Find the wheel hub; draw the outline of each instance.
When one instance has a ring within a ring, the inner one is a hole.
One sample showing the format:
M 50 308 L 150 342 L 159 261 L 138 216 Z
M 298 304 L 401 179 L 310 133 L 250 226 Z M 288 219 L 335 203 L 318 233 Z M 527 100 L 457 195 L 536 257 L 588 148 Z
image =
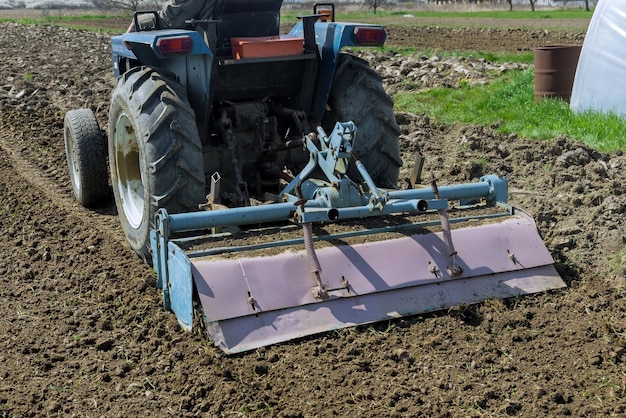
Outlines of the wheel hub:
M 143 180 L 141 176 L 141 162 L 140 158 L 139 147 L 133 126 L 127 114 L 122 112 L 116 121 L 114 141 L 116 157 L 115 158 L 116 162 L 115 166 L 118 180 L 116 185 L 122 204 L 124 214 L 132 228 L 138 228 L 143 220 L 144 208 L 145 203 L 144 194 Z

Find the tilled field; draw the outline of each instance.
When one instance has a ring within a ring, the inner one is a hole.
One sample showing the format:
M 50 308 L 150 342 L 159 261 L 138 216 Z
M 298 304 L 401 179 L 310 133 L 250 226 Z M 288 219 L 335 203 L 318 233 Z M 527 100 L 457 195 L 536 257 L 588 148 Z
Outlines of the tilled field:
M 113 204 L 92 212 L 79 206 L 71 196 L 63 145 L 63 115 L 72 108 L 92 107 L 102 126 L 106 126 L 109 96 L 113 85 L 108 36 L 74 30 L 3 23 L 0 27 L 0 197 L 0 257 L 0 416 L 112 416 L 413 416 L 436 417 L 499 416 L 624 416 L 626 412 L 626 269 L 617 256 L 626 244 L 626 157 L 620 153 L 602 154 L 562 136 L 542 143 L 495 133 L 492 126 L 442 127 L 422 115 L 398 113 L 403 157 L 408 164 L 419 149 L 427 156 L 425 172 L 433 172 L 443 182 L 470 181 L 489 173 L 506 175 L 510 179 L 512 203 L 532 213 L 568 289 L 507 301 L 493 300 L 474 306 L 315 336 L 237 356 L 223 356 L 203 334 L 181 332 L 173 314 L 164 311 L 152 270 L 129 250 L 119 229 Z M 477 29 L 401 29 L 390 28 L 390 43 L 424 45 L 438 49 L 527 50 L 546 44 L 582 42 L 583 33 L 491 29 L 493 36 Z M 461 79 L 483 82 L 493 67 L 510 68 L 475 59 L 402 58 L 393 54 L 366 54 L 393 93 L 410 82 L 416 89 L 459 84 Z

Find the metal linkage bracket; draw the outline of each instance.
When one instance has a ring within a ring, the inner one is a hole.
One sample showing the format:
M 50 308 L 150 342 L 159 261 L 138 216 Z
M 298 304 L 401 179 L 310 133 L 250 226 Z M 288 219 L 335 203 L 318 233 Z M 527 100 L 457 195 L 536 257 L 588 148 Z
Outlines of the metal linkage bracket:
M 165 308 L 175 313 L 181 326 L 186 330 L 191 330 L 193 322 L 192 298 L 193 294 L 193 279 L 191 271 L 191 262 L 180 247 L 171 244 L 169 240 L 170 230 L 170 218 L 165 209 L 159 209 L 156 214 L 155 229 L 151 230 L 151 246 L 153 254 L 153 267 L 157 275 L 156 288 L 161 289 Z
M 303 199 L 308 200 L 320 199 L 326 203 L 326 207 L 334 207 L 369 206 L 370 212 L 377 208 L 381 212 L 388 200 L 387 194 L 377 188 L 366 169 L 353 154 L 352 143 L 356 135 L 357 129 L 353 122 L 338 122 L 329 136 L 321 127 L 317 128 L 318 134 L 311 133 L 304 138 L 306 147 L 310 156 L 309 161 L 303 170 L 295 176 L 280 194 L 281 200 L 296 203 Z M 367 188 L 366 192 L 349 179 L 346 174 L 348 165 L 351 160 L 354 164 L 365 181 Z M 307 179 L 316 168 L 321 169 L 327 181 Z M 295 191 L 298 187 L 304 192 L 302 196 L 298 196 Z

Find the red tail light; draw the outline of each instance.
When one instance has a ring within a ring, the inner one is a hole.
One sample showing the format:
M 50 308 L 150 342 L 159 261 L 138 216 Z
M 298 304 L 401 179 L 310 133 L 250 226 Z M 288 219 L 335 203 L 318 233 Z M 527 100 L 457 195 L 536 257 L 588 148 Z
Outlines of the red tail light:
M 178 36 L 176 37 L 172 37 L 162 38 L 158 39 L 156 46 L 159 50 L 164 56 L 172 55 L 176 55 L 187 54 L 191 52 L 193 48 L 193 43 L 192 39 L 188 36 Z
M 381 27 L 356 27 L 354 30 L 354 34 L 359 45 L 378 46 L 384 45 L 386 34 L 385 30 Z

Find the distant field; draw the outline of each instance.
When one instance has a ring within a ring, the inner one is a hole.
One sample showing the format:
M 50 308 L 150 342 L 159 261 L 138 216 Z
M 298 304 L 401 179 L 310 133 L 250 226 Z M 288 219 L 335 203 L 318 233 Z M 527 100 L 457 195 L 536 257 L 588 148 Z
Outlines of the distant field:
M 592 13 L 579 9 L 541 9 L 535 12 L 522 9 L 511 12 L 502 10 L 445 11 L 437 10 L 410 9 L 380 10 L 376 14 L 361 7 L 338 5 L 336 14 L 338 20 L 376 23 L 388 26 L 435 26 L 455 28 L 462 27 L 510 28 L 583 31 L 587 29 Z M 132 13 L 121 10 L 104 11 L 91 9 L 67 9 L 51 10 L 17 9 L 15 10 L 0 10 L 0 19 L 32 19 L 33 22 L 62 24 L 71 22 L 70 26 L 84 26 L 93 28 L 96 20 L 106 29 L 116 28 L 119 21 L 129 21 Z M 283 24 L 293 24 L 303 12 L 310 11 L 310 7 L 303 5 L 286 4 L 283 8 L 281 19 Z M 104 22 L 108 19 L 113 19 L 113 22 Z
M 53 17 L 65 17 L 72 16 L 76 17 L 92 15 L 103 15 L 107 16 L 124 15 L 130 16 L 130 13 L 118 10 L 107 11 L 91 9 L 0 9 L 0 18 L 5 19 L 15 19 L 24 18 L 35 19 Z
M 394 11 L 383 10 L 375 14 L 370 11 L 357 9 L 343 10 L 338 7 L 337 14 L 338 20 L 350 20 L 368 23 L 376 23 L 388 26 L 418 26 L 465 27 L 519 28 L 528 29 L 567 30 L 577 31 L 586 30 L 593 13 L 578 9 L 569 10 L 555 9 L 544 9 L 533 12 L 524 10 L 504 11 L 500 10 L 490 11 L 479 10 L 462 12 L 456 11 L 392 10 Z M 290 20 L 295 21 L 298 11 L 283 10 L 283 21 Z

